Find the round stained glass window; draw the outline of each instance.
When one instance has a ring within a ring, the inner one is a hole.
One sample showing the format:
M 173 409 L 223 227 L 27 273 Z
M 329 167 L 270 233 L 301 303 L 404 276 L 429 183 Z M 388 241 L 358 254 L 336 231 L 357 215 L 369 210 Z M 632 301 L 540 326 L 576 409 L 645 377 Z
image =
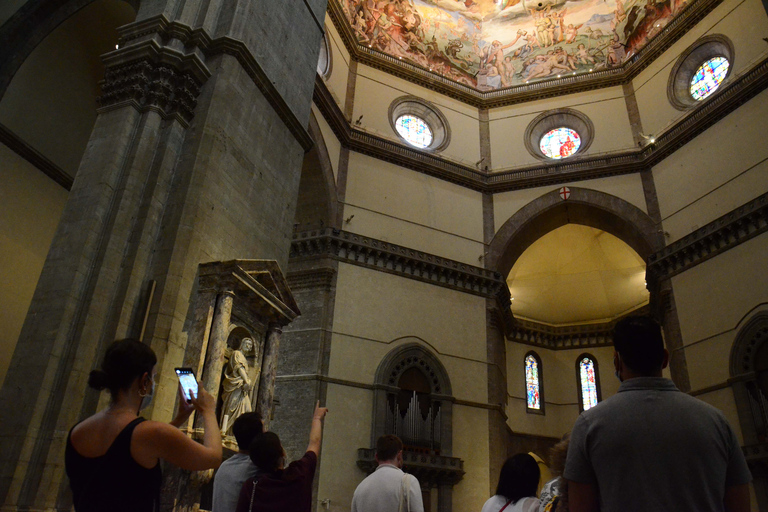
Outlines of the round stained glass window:
M 715 57 L 704 62 L 697 70 L 693 76 L 690 83 L 690 90 L 692 97 L 696 100 L 701 100 L 712 94 L 720 85 L 724 79 L 729 69 L 729 61 L 724 57 Z
M 549 131 L 540 139 L 540 148 L 543 154 L 549 158 L 554 159 L 558 159 L 568 157 L 576 153 L 581 145 L 581 139 L 579 135 L 575 130 L 569 128 L 561 127 Z
M 433 134 L 428 124 L 422 119 L 411 114 L 406 114 L 397 118 L 395 123 L 396 129 L 400 136 L 404 138 L 407 142 L 416 147 L 423 148 L 429 147 L 433 140 Z

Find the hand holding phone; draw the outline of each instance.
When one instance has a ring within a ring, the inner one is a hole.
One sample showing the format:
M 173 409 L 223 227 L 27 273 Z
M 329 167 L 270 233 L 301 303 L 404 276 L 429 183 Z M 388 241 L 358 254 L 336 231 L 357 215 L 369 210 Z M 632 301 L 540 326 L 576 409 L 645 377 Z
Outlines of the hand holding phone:
M 175 371 L 179 379 L 184 396 L 187 402 L 191 403 L 192 397 L 197 398 L 198 394 L 198 385 L 197 380 L 192 369 L 187 367 L 176 368 Z M 190 395 L 190 390 L 192 391 L 192 395 Z

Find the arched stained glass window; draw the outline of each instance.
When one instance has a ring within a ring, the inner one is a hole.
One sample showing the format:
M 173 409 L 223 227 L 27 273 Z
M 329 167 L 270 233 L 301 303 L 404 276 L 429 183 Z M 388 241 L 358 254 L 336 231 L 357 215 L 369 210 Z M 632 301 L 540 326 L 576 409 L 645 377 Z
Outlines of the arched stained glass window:
M 525 373 L 526 387 L 527 409 L 537 411 L 542 410 L 541 395 L 541 366 L 538 358 L 533 354 L 528 354 L 525 358 Z
M 690 93 L 695 100 L 701 100 L 712 94 L 720 85 L 727 74 L 729 66 L 729 61 L 724 57 L 714 57 L 703 63 L 697 70 L 691 79 L 690 86 Z
M 549 158 L 554 159 L 566 158 L 576 153 L 581 145 L 581 139 L 579 135 L 575 130 L 565 127 L 561 127 L 549 131 L 543 135 L 540 141 L 540 148 L 543 154 Z
M 397 132 L 409 143 L 414 146 L 420 148 L 426 148 L 432 143 L 433 137 L 432 132 L 428 124 L 423 119 L 411 114 L 406 114 L 397 118 L 395 123 Z
M 577 372 L 579 388 L 580 410 L 585 411 L 596 405 L 600 400 L 600 391 L 597 362 L 595 358 L 589 354 L 582 354 L 577 360 Z

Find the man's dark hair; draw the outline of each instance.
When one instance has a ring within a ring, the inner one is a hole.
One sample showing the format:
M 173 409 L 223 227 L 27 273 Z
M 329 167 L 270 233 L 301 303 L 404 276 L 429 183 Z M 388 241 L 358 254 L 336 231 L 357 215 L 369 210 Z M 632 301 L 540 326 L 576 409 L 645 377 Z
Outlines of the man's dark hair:
M 278 436 L 273 432 L 266 432 L 255 437 L 249 447 L 250 457 L 252 461 L 259 469 L 269 472 L 275 472 L 278 468 L 280 459 L 283 455 L 283 449 Z
M 664 345 L 660 326 L 651 316 L 630 316 L 619 321 L 614 328 L 614 346 L 624 363 L 631 369 L 643 375 L 652 375 L 660 370 L 663 364 L 664 356 Z
M 236 440 L 240 450 L 247 450 L 255 437 L 263 433 L 263 425 L 258 413 L 253 412 L 243 414 L 236 419 L 232 427 L 232 431 Z
M 521 498 L 536 496 L 540 477 L 540 469 L 535 459 L 530 455 L 526 453 L 521 453 L 513 456 L 507 459 L 501 469 L 498 483 L 495 494 L 500 495 L 509 500 L 514 504 Z
M 388 461 L 394 459 L 403 448 L 403 444 L 399 437 L 391 434 L 387 434 L 378 438 L 376 445 L 376 455 L 379 461 Z

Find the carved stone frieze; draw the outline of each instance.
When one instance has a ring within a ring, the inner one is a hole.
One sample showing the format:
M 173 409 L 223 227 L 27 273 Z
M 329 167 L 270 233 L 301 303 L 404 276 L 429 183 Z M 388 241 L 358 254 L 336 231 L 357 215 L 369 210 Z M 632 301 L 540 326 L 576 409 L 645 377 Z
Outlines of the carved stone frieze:
M 290 258 L 295 259 L 327 257 L 347 263 L 367 267 L 440 286 L 489 298 L 497 298 L 509 293 L 506 283 L 501 275 L 493 271 L 433 255 L 387 242 L 331 228 L 295 234 L 291 245 Z
M 107 68 L 102 84 L 102 95 L 98 101 L 101 109 L 128 104 L 132 104 L 141 111 L 156 110 L 165 118 L 176 117 L 184 123 L 189 123 L 193 116 L 202 84 L 191 72 L 183 71 L 168 63 L 154 62 L 148 58 L 115 65 Z
M 550 162 L 543 162 L 495 172 L 488 172 L 433 154 L 426 153 L 389 139 L 355 128 L 342 113 L 322 79 L 317 79 L 313 100 L 343 146 L 354 151 L 482 192 L 493 193 L 641 172 L 655 165 L 768 87 L 768 57 L 725 86 L 711 99 L 704 102 L 664 132 L 655 136 L 655 142 L 640 148 L 595 156 L 584 155 Z
M 752 238 L 768 231 L 768 193 L 766 193 L 706 225 L 650 256 L 647 268 L 647 280 L 650 286 L 654 286 L 662 280 L 674 276 L 691 268 Z

